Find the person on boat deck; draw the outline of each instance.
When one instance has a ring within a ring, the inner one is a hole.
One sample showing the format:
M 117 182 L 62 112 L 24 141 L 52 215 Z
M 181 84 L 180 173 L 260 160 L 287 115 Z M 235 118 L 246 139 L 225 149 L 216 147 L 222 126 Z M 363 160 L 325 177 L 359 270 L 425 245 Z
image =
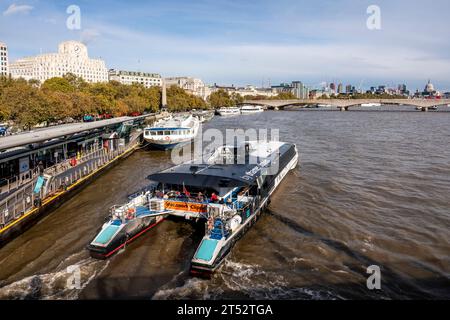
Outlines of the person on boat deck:
M 220 197 L 219 202 L 219 204 L 224 204 L 224 201 L 222 197 Z
M 213 192 L 210 199 L 211 202 L 215 203 L 219 200 L 217 195 Z
M 177 195 L 177 199 L 183 199 L 183 200 L 188 198 L 188 196 L 184 193 L 180 193 Z
M 158 190 L 156 190 L 156 194 L 155 194 L 157 198 L 161 199 L 162 198 L 164 197 L 164 193 L 162 191 Z
M 229 207 L 233 206 L 232 205 L 232 201 L 231 197 L 228 197 L 227 202 L 226 202 Z
M 203 202 L 204 201 L 204 197 L 202 193 L 203 192 L 199 192 L 197 196 L 197 201 L 199 202 Z
M 168 197 L 171 198 L 175 198 L 177 194 L 176 193 L 175 191 L 169 191 L 167 194 Z

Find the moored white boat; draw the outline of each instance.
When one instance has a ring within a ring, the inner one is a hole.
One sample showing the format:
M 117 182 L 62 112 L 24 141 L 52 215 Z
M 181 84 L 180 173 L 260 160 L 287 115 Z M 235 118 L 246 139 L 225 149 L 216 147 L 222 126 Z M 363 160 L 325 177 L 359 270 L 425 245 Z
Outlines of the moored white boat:
M 203 123 L 211 120 L 214 116 L 214 112 L 210 110 L 200 110 L 202 111 L 193 110 L 192 113 L 192 115 L 198 118 L 201 123 Z
M 363 107 L 380 107 L 383 105 L 380 103 L 364 103 L 360 105 Z
M 148 143 L 152 147 L 165 150 L 171 149 L 189 142 L 193 140 L 197 134 L 200 124 L 198 117 L 188 114 L 166 118 L 158 121 L 152 126 L 144 129 L 144 138 Z
M 217 109 L 217 114 L 221 116 L 232 116 L 239 115 L 241 112 L 240 108 L 236 107 L 227 107 L 225 108 L 221 108 Z
M 258 105 L 245 105 L 241 107 L 241 113 L 244 114 L 252 114 L 262 112 L 264 111 L 263 107 Z

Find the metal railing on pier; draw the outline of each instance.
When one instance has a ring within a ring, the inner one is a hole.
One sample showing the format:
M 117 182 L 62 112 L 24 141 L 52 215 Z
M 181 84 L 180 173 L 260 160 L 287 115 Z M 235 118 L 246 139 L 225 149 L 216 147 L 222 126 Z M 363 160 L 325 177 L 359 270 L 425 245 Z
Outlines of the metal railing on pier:
M 39 172 L 38 168 L 34 168 L 34 169 L 29 170 L 20 174 L 20 175 L 9 178 L 1 179 L 0 182 L 0 195 L 12 192 L 20 188 L 36 178 L 39 174 Z
M 34 193 L 36 182 L 39 175 L 35 174 L 31 180 L 21 185 L 19 189 L 0 200 L 0 231 L 20 218 L 25 214 L 45 203 L 46 200 L 52 197 L 71 189 L 83 179 L 94 173 L 104 166 L 108 164 L 113 160 L 126 152 L 139 145 L 138 140 L 134 140 L 126 145 L 122 145 L 113 150 L 108 150 L 104 148 L 93 148 L 86 154 L 79 157 L 75 162 L 68 159 L 44 170 L 45 183 L 38 193 Z

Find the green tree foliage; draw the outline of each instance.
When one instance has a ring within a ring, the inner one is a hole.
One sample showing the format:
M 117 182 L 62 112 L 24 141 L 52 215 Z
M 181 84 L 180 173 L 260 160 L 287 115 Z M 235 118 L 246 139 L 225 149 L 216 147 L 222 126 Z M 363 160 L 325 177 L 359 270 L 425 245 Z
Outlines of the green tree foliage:
M 271 97 L 272 100 L 293 100 L 298 98 L 291 92 L 282 92 L 277 95 L 278 96 Z
M 167 89 L 167 102 L 169 111 L 186 111 L 192 109 L 203 109 L 208 108 L 204 100 L 200 98 L 188 93 L 183 89 L 173 85 Z
M 18 125 L 26 129 L 39 124 L 45 123 L 49 124 L 64 120 L 68 117 L 79 120 L 86 114 L 96 115 L 109 114 L 116 116 L 121 116 L 137 112 L 141 113 L 159 111 L 161 104 L 161 88 L 157 87 L 146 88 L 140 84 L 124 85 L 115 81 L 107 83 L 88 83 L 72 74 L 66 74 L 65 76 L 49 79 L 42 84 L 35 80 L 26 81 L 21 79 L 0 78 L 0 121 L 11 120 Z M 192 109 L 204 109 L 209 107 L 204 100 L 186 92 L 182 89 L 175 86 L 167 89 L 168 106 L 171 111 L 184 111 Z
M 61 92 L 66 93 L 73 92 L 76 90 L 75 89 L 67 79 L 62 77 L 55 77 L 50 79 L 49 79 L 44 82 L 41 87 L 42 90 L 48 92 L 48 91 L 57 92 Z
M 222 89 L 220 89 L 210 94 L 209 98 L 208 96 L 208 101 L 211 107 L 213 108 L 230 107 L 234 105 L 233 101 L 228 92 Z
M 298 98 L 291 92 L 282 92 L 277 95 L 272 97 L 268 97 L 263 95 L 250 96 L 250 95 L 245 96 L 243 100 L 293 100 Z
M 12 81 L 1 89 L 0 106 L 2 110 L 0 113 L 7 116 L 7 120 L 12 120 L 22 126 L 23 128 L 28 129 L 37 124 L 47 120 L 49 113 L 49 109 L 46 104 L 46 97 L 40 89 L 30 85 L 25 81 Z
M 244 102 L 244 99 L 240 94 L 236 93 L 233 92 L 230 97 L 231 101 L 232 99 L 232 104 L 235 105 L 236 105 L 240 104 Z

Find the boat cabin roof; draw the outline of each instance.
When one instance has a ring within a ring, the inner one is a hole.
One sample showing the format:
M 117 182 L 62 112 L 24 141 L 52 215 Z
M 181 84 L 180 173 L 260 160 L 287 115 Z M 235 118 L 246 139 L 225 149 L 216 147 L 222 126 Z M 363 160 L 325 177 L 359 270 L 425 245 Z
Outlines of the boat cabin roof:
M 149 180 L 161 183 L 176 185 L 183 185 L 197 187 L 208 187 L 215 190 L 221 190 L 254 185 L 259 177 L 261 177 L 262 173 L 270 164 L 267 157 L 262 157 L 256 163 L 234 164 L 195 164 L 191 162 L 178 165 L 160 172 L 148 176 Z M 291 147 L 291 144 L 279 144 L 279 150 L 282 154 Z M 256 151 L 256 154 L 260 153 Z
M 250 167 L 247 165 L 210 165 L 202 164 L 198 165 L 190 164 L 182 164 L 164 171 L 147 176 L 150 180 L 162 183 L 176 185 L 180 185 L 184 183 L 186 186 L 203 187 L 207 187 L 216 190 L 247 186 L 252 184 L 257 179 L 248 177 L 245 172 L 257 165 L 251 165 Z
M 154 131 L 161 131 L 166 130 L 164 131 L 171 130 L 188 130 L 191 128 L 185 127 L 155 127 L 153 128 L 148 128 L 145 130 Z

